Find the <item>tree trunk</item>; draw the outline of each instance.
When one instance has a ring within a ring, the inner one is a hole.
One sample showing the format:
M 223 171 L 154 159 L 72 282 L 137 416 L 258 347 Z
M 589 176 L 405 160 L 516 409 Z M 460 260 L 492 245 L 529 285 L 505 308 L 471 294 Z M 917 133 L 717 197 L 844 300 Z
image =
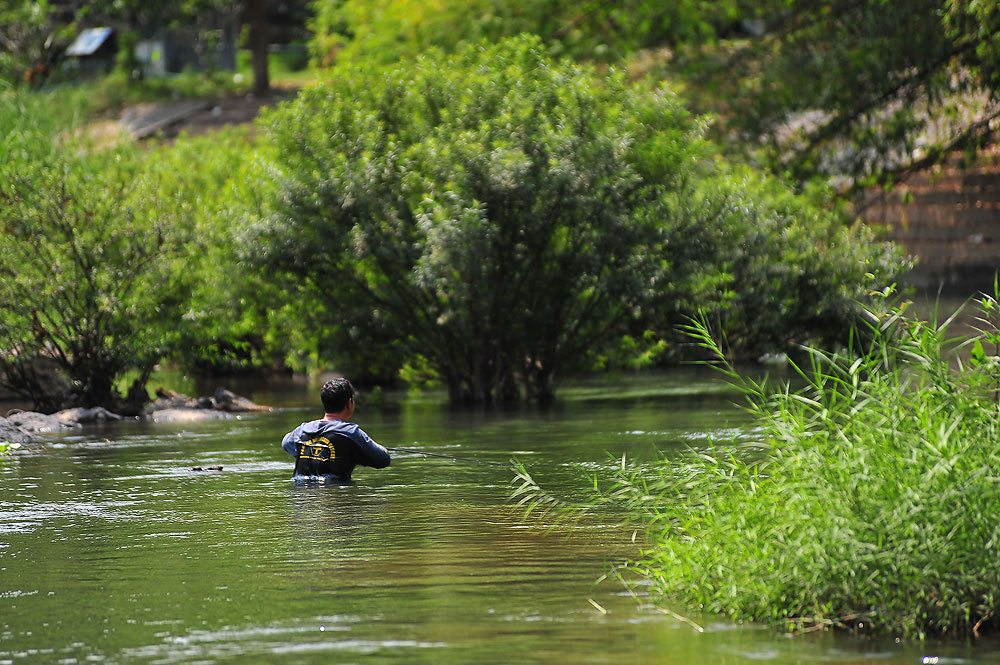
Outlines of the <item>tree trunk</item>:
M 529 366 L 524 373 L 525 388 L 528 401 L 534 401 L 539 404 L 545 405 L 554 401 L 555 393 L 555 373 L 545 366 Z
M 63 408 L 71 406 L 83 406 L 87 408 L 98 406 L 113 410 L 116 406 L 115 401 L 114 388 L 111 378 L 98 368 L 88 368 L 80 385 L 73 404 L 67 404 Z
M 270 33 L 267 12 L 268 0 L 246 0 L 244 15 L 244 21 L 249 27 L 249 38 L 254 75 L 254 93 L 260 95 L 266 95 L 270 90 L 268 63 L 269 37 Z

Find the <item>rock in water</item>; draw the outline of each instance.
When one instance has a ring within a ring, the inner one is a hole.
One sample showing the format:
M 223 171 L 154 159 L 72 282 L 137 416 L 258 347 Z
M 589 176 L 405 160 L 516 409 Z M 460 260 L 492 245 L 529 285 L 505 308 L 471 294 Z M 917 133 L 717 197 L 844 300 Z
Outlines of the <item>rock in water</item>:
M 47 415 L 42 413 L 29 411 L 20 411 L 15 413 L 9 414 L 7 420 L 23 430 L 28 432 L 39 433 L 55 432 L 67 429 L 71 429 L 79 426 L 78 424 L 66 422 L 53 415 Z
M 235 394 L 230 391 L 220 387 L 216 391 L 214 397 L 216 408 L 224 411 L 233 412 L 271 411 L 271 407 L 259 405 L 248 399 Z
M 78 407 L 57 412 L 53 415 L 64 423 L 75 424 L 105 423 L 122 420 L 122 416 L 109 411 L 101 407 L 88 408 Z
M 0 441 L 15 443 L 30 443 L 34 438 L 27 432 L 5 418 L 0 417 Z

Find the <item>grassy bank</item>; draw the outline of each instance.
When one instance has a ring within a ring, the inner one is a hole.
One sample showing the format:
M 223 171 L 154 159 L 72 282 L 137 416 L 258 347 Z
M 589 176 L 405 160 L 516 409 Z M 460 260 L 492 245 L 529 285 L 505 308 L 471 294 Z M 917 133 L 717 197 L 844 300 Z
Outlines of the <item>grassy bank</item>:
M 806 388 L 770 387 L 740 378 L 724 360 L 720 346 L 703 323 L 693 323 L 688 331 L 715 356 L 729 379 L 744 389 L 761 430 L 759 443 L 739 449 L 717 449 L 640 468 L 624 466 L 601 491 L 600 501 L 617 505 L 645 527 L 645 546 L 626 570 L 650 582 L 654 597 L 682 612 L 705 612 L 797 631 L 836 627 L 913 637 L 979 634 L 996 628 L 1000 571 L 995 550 L 1000 542 L 1000 435 L 997 355 L 996 298 L 987 296 L 978 303 L 983 332 L 979 338 L 961 346 L 948 339 L 949 320 L 940 325 L 909 318 L 903 306 L 871 312 L 846 352 L 835 356 L 810 348 L 807 363 L 797 367 Z
M 994 626 L 1000 575 L 995 549 L 1000 533 L 995 517 L 1000 507 L 1000 431 L 997 407 L 997 356 L 987 356 L 980 341 L 974 344 L 971 361 L 963 363 L 948 336 L 949 320 L 939 326 L 911 318 L 899 307 L 871 315 L 846 353 L 833 356 L 811 348 L 808 364 L 798 369 L 808 388 L 796 392 L 741 382 L 764 433 L 758 447 L 689 459 L 684 464 L 651 470 L 649 478 L 621 475 L 614 495 L 645 520 L 650 545 L 636 564 L 662 595 L 739 619 L 785 623 L 795 628 L 838 625 L 912 635 L 970 633 Z M 987 343 L 996 341 L 996 299 L 981 301 Z M 704 326 L 694 323 L 690 332 L 721 358 L 720 349 Z M 730 379 L 740 379 L 726 366 Z

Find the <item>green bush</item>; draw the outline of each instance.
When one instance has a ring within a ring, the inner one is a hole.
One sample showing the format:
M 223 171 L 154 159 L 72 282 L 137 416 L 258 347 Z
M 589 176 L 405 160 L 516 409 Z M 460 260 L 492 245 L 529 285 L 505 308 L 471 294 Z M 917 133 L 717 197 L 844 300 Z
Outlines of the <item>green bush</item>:
M 0 97 L 0 139 L 11 158 L 0 165 L 0 221 L 5 231 L 0 240 L 0 344 L 4 381 L 48 411 L 72 402 L 134 410 L 153 364 L 167 357 L 189 369 L 224 371 L 281 362 L 291 352 L 289 336 L 268 330 L 287 323 L 270 313 L 286 303 L 278 288 L 256 280 L 238 265 L 231 239 L 247 217 L 258 215 L 269 181 L 258 158 L 267 148 L 257 144 L 247 130 L 235 130 L 204 137 L 180 137 L 171 144 L 136 145 L 123 140 L 113 147 L 89 145 L 83 128 L 93 109 L 89 97 L 72 90 L 55 93 L 15 93 Z M 55 394 L 37 358 L 52 360 L 71 383 L 71 394 Z M 119 392 L 125 375 L 138 379 L 130 404 Z
M 745 354 L 775 349 L 810 334 L 846 332 L 853 299 L 862 293 L 866 272 L 883 279 L 902 265 L 891 249 L 862 230 L 849 231 L 831 214 L 821 213 L 774 182 L 727 167 L 702 138 L 707 123 L 689 116 L 670 89 L 626 83 L 622 76 L 547 58 L 538 39 L 523 37 L 492 47 L 467 48 L 454 56 L 430 56 L 389 69 L 347 69 L 270 116 L 266 126 L 277 148 L 281 193 L 274 214 L 254 231 L 246 253 L 254 262 L 307 284 L 329 317 L 323 326 L 339 357 L 352 357 L 389 369 L 419 356 L 438 373 L 455 401 L 511 400 L 520 390 L 532 398 L 551 398 L 557 372 L 584 368 L 620 353 L 624 334 L 641 341 L 637 356 L 659 348 L 684 313 L 697 304 L 725 318 Z
M 288 335 L 271 333 L 270 328 L 280 324 L 276 313 L 289 302 L 282 287 L 262 280 L 241 265 L 233 241 L 249 219 L 260 217 L 272 183 L 263 160 L 268 148 L 245 128 L 233 128 L 199 136 L 180 135 L 173 143 L 152 146 L 145 156 L 143 170 L 163 194 L 171 198 L 171 208 L 184 218 L 188 233 L 185 250 L 185 271 L 191 278 L 191 289 L 179 322 L 170 332 L 165 349 L 170 358 L 187 371 L 214 374 L 252 370 L 263 365 L 283 365 L 285 356 L 292 352 Z
M 592 70 L 546 59 L 536 39 L 525 38 L 488 48 L 469 48 L 453 58 L 423 58 L 415 65 L 385 70 L 355 69 L 307 92 L 269 117 L 268 130 L 278 148 L 282 181 L 277 213 L 256 233 L 251 252 L 260 263 L 295 274 L 310 285 L 331 314 L 330 327 L 361 326 L 357 345 L 341 355 L 358 352 L 382 339 L 397 345 L 405 358 L 423 355 L 446 383 L 454 401 L 488 402 L 511 399 L 522 389 L 531 398 L 550 398 L 556 372 L 577 365 L 628 331 L 663 267 L 656 248 L 661 239 L 661 222 L 653 212 L 663 188 L 679 182 L 702 161 L 699 128 L 668 90 L 629 89 L 620 76 L 599 77 Z M 643 177 L 657 168 L 664 172 L 653 182 Z M 665 150 L 652 155 L 653 144 Z
M 728 171 L 704 174 L 701 179 L 665 193 L 661 210 L 666 237 L 661 256 L 671 263 L 670 282 L 661 286 L 656 329 L 664 334 L 686 318 L 687 313 L 701 310 L 727 335 L 728 351 L 737 360 L 754 360 L 767 353 L 796 353 L 800 344 L 809 343 L 831 348 L 843 345 L 858 313 L 857 302 L 866 300 L 873 285 L 883 286 L 909 267 L 896 247 L 877 240 L 871 229 L 863 225 L 847 226 L 836 214 L 820 209 L 775 180 L 742 168 L 730 167 Z
M 66 146 L 74 140 L 74 136 L 84 120 L 89 117 L 92 108 L 87 95 L 78 90 L 68 90 L 57 93 L 47 92 L 27 92 L 20 90 L 0 91 L 0 154 L 4 155 L 2 167 L 7 175 L 17 168 L 33 163 L 52 159 Z
M 50 409 L 63 402 L 118 408 L 115 380 L 132 369 L 145 375 L 159 358 L 167 330 L 179 316 L 186 294 L 182 254 L 186 226 L 173 213 L 168 199 L 140 172 L 138 155 L 126 149 L 80 156 L 67 156 L 42 164 L 7 165 L 0 172 L 0 223 L 5 231 L 0 240 L 0 302 L 4 303 L 0 327 L 1 366 L 7 381 Z M 73 383 L 72 396 L 47 394 L 33 373 L 32 361 L 40 357 L 52 358 Z
M 804 389 L 770 388 L 741 378 L 726 364 L 723 369 L 748 395 L 760 429 L 760 442 L 742 449 L 717 448 L 642 468 L 623 469 L 604 497 L 646 524 L 646 546 L 632 567 L 650 581 L 656 597 L 694 610 L 803 629 L 830 626 L 871 629 L 897 635 L 966 634 L 996 627 L 1000 573 L 995 551 L 1000 535 L 1000 527 L 992 518 L 1000 509 L 1000 427 L 997 404 L 1000 357 L 986 355 L 982 341 L 997 344 L 996 299 L 983 298 L 985 332 L 967 364 L 947 338 L 948 321 L 938 326 L 907 317 L 902 309 L 868 310 L 866 322 L 843 355 L 809 349 L 809 363 L 797 367 Z M 702 320 L 688 330 L 720 360 L 721 349 Z

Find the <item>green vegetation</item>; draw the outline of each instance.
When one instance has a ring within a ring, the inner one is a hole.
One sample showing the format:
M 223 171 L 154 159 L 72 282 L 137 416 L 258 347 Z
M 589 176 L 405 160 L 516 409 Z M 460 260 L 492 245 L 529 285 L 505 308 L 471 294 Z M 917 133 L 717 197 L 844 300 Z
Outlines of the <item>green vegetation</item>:
M 19 449 L 21 446 L 21 444 L 16 442 L 6 442 L 0 441 L 0 457 L 13 454 L 15 450 Z
M 117 112 L 131 104 L 175 101 L 179 99 L 217 99 L 241 95 L 247 92 L 249 84 L 236 81 L 232 72 L 218 71 L 204 72 L 188 71 L 169 77 L 133 80 L 123 72 L 118 71 L 95 82 L 87 87 L 87 97 L 94 113 Z
M 638 49 L 684 40 L 699 41 L 710 39 L 738 17 L 738 1 L 723 0 L 710 3 L 686 2 L 663 3 L 650 0 L 630 0 L 612 3 L 594 1 L 570 2 L 563 0 L 527 0 L 515 3 L 498 0 L 441 0 L 431 3 L 413 0 L 315 0 L 311 4 L 314 15 L 310 26 L 314 34 L 311 43 L 314 58 L 319 65 L 366 62 L 384 65 L 411 59 L 434 48 L 452 52 L 462 47 L 486 41 L 493 43 L 525 33 L 540 36 L 551 55 L 606 62 L 616 62 Z
M 663 69 L 681 74 L 696 105 L 719 113 L 731 146 L 771 169 L 801 182 L 831 177 L 841 189 L 893 182 L 951 157 L 955 151 L 966 151 L 970 157 L 995 141 L 1000 75 L 1000 8 L 993 2 L 926 0 L 910 2 L 835 0 L 819 3 L 794 0 L 770 0 L 748 4 L 740 18 L 757 21 L 760 36 L 729 39 L 706 45 L 687 43 Z
M 289 300 L 283 291 L 240 263 L 236 240 L 247 219 L 261 217 L 273 184 L 264 159 L 270 152 L 269 147 L 253 136 L 249 127 L 231 129 L 202 136 L 183 136 L 170 145 L 156 145 L 146 153 L 143 166 L 160 191 L 172 194 L 172 205 L 182 211 L 189 234 L 185 249 L 184 270 L 191 280 L 180 323 L 174 321 L 165 350 L 168 357 L 182 368 L 199 373 L 224 374 L 288 364 L 300 368 L 292 359 L 290 324 L 281 318 Z
M 44 354 L 53 357 L 73 382 L 80 403 L 114 407 L 112 387 L 119 374 L 131 369 L 150 370 L 157 359 L 159 331 L 178 314 L 186 291 L 180 247 L 184 241 L 184 222 L 175 218 L 149 185 L 118 152 L 82 164 L 65 163 L 16 175 L 3 191 L 0 221 L 6 230 L 0 243 L 0 298 L 6 303 L 0 338 L 6 354 L 2 363 L 6 375 L 20 377 L 27 384 L 36 403 L 60 396 L 46 395 L 25 362 Z
M 445 382 L 454 402 L 493 402 L 513 399 L 522 386 L 529 398 L 550 399 L 555 372 L 625 330 L 658 268 L 656 214 L 638 215 L 657 198 L 636 163 L 645 154 L 651 168 L 670 169 L 670 163 L 694 158 L 699 146 L 684 140 L 684 133 L 698 131 L 669 94 L 631 95 L 620 79 L 603 79 L 568 63 L 549 63 L 530 39 L 490 49 L 466 49 L 457 58 L 421 58 L 413 67 L 344 71 L 329 85 L 311 89 L 269 121 L 283 173 L 281 208 L 255 236 L 259 260 L 307 279 L 330 313 L 360 329 L 359 349 L 370 331 L 394 343 L 401 360 L 420 354 Z M 650 144 L 657 132 L 682 144 L 675 152 L 653 155 Z
M 749 128 L 735 128 L 722 98 L 736 99 L 763 132 L 820 101 L 845 102 L 858 95 L 815 98 L 793 107 L 791 89 L 805 89 L 786 66 L 806 39 L 826 39 L 834 58 L 855 23 L 875 45 L 885 72 L 908 69 L 899 24 L 876 17 L 881 3 L 832 3 L 833 17 L 806 3 L 658 3 L 636 0 L 613 6 L 541 2 L 345 2 L 313 1 L 313 55 L 338 65 L 319 83 L 261 125 L 267 135 L 230 131 L 212 139 L 184 137 L 168 145 L 89 144 L 82 121 L 137 100 L 236 92 L 232 76 L 192 73 L 166 81 L 132 79 L 129 53 L 120 54 L 118 72 L 87 88 L 31 94 L 4 92 L 0 132 L 10 155 L 0 183 L 9 201 L 6 269 L 22 295 L 41 283 L 45 262 L 79 242 L 87 256 L 104 242 L 112 275 L 131 268 L 130 252 L 153 252 L 147 297 L 154 333 L 135 347 L 98 328 L 91 346 L 121 348 L 133 361 L 100 361 L 113 374 L 100 399 L 112 400 L 123 375 L 141 377 L 157 358 L 216 373 L 271 366 L 333 367 L 369 382 L 440 380 L 456 401 L 493 402 L 518 397 L 551 399 L 559 375 L 574 371 L 668 363 L 686 355 L 674 327 L 697 308 L 728 332 L 733 354 L 743 360 L 808 342 L 833 349 L 843 344 L 872 273 L 881 287 L 907 266 L 893 249 L 873 241 L 872 233 L 790 191 L 787 185 L 724 158 L 708 137 L 753 138 Z M 954 46 L 972 90 L 992 90 L 996 66 L 981 25 L 993 25 L 995 11 L 977 4 L 950 3 L 944 15 L 920 21 L 917 42 L 939 55 Z M 225 36 L 208 24 L 231 15 L 231 6 L 210 0 L 177 5 L 129 2 L 89 5 L 87 18 L 118 21 L 124 46 L 139 34 L 124 29 L 163 19 L 187 26 L 214 44 Z M 54 1 L 10 5 L 2 33 L 23 65 L 45 58 L 39 36 L 62 42 L 68 4 Z M 35 324 L 39 303 L 4 308 L 11 349 L 25 345 L 18 362 L 52 347 Z M 806 69 L 823 78 L 822 90 L 854 89 L 871 71 L 853 50 L 840 68 L 818 53 Z M 110 277 L 83 299 L 106 317 L 137 321 Z M 735 53 L 746 67 L 733 92 L 714 79 L 714 63 Z M 823 170 L 793 168 L 758 148 L 727 149 L 801 178 Z M 94 320 L 85 307 L 54 312 L 51 302 L 42 309 L 53 321 Z M 303 78 L 302 51 L 287 50 L 282 67 Z M 690 113 L 682 88 L 723 121 Z M 67 269 L 59 258 L 68 290 L 81 290 L 81 267 Z M 73 206 L 52 195 L 53 173 L 61 173 Z M 749 38 L 747 19 L 767 19 L 766 38 Z M 89 380 L 75 376 L 76 389 L 94 399 Z M 114 210 L 132 211 L 131 220 L 105 219 Z M 490 48 L 480 43 L 532 32 Z M 147 231 L 163 246 L 144 245 Z
M 907 636 L 967 634 L 996 628 L 1000 574 L 995 555 L 1000 529 L 991 518 L 1000 508 L 1000 421 L 997 409 L 1000 380 L 1000 357 L 987 355 L 984 346 L 996 352 L 998 307 L 995 296 L 980 300 L 983 330 L 967 363 L 947 335 L 951 319 L 938 325 L 907 317 L 905 306 L 869 310 L 846 352 L 836 354 L 809 347 L 808 363 L 794 366 L 801 390 L 743 379 L 729 364 L 704 319 L 690 323 L 689 333 L 721 363 L 720 368 L 748 397 L 760 434 L 759 443 L 734 448 L 718 447 L 643 467 L 623 466 L 601 492 L 599 501 L 620 507 L 645 527 L 645 543 L 637 560 L 627 567 L 651 582 L 654 596 L 682 610 L 727 615 L 738 621 L 759 621 L 796 630 L 836 626 Z M 529 507 L 550 509 L 557 506 L 525 472 L 518 494 Z
M 87 151 L 70 136 L 49 135 L 37 128 L 18 94 L 2 100 L 14 119 L 5 137 L 19 158 L 0 165 L 0 223 L 5 231 L 0 238 L 0 302 L 4 302 L 4 315 L 0 324 L 0 346 L 4 351 L 0 364 L 6 381 L 49 409 L 68 397 L 50 394 L 38 376 L 36 360 L 43 355 L 55 361 L 73 383 L 74 402 L 115 407 L 114 384 L 119 375 L 134 368 L 145 374 L 155 363 L 163 329 L 177 316 L 185 298 L 182 248 L 187 226 L 174 210 L 167 194 L 140 171 L 140 153 L 127 147 L 101 151 Z
M 52 3 L 47 0 L 6 2 L 0 9 L 0 90 L 6 84 L 25 84 L 35 86 L 40 85 L 49 75 L 56 57 L 54 45 L 68 43 L 74 33 L 74 25 L 55 25 L 52 19 L 55 10 Z
M 309 284 L 311 296 L 329 312 L 322 324 L 363 355 L 373 338 L 387 341 L 377 352 L 403 362 L 419 356 L 446 383 L 453 401 L 478 403 L 514 400 L 522 390 L 529 399 L 551 399 L 556 373 L 583 368 L 615 347 L 625 334 L 640 339 L 648 329 L 665 338 L 685 308 L 699 303 L 725 317 L 742 334 L 740 351 L 754 352 L 788 343 L 791 334 L 843 330 L 851 315 L 847 306 L 862 284 L 864 273 L 896 269 L 891 251 L 877 244 L 857 251 L 863 232 L 845 233 L 834 219 L 810 209 L 773 183 L 746 173 L 728 173 L 701 136 L 705 123 L 688 115 L 669 88 L 627 84 L 622 77 L 546 57 L 537 38 L 518 38 L 494 47 L 470 47 L 451 57 L 428 56 L 404 67 L 342 69 L 332 82 L 311 89 L 267 119 L 282 176 L 276 212 L 254 228 L 248 254 L 259 265 Z
M 143 148 L 124 140 L 92 145 L 81 125 L 94 101 L 71 91 L 41 94 L 10 93 L 0 98 L 3 145 L 14 158 L 0 165 L 0 275 L 0 300 L 4 305 L 0 329 L 4 382 L 48 411 L 70 404 L 101 405 L 121 411 L 135 411 L 145 398 L 145 382 L 157 361 L 171 357 L 187 367 L 206 365 L 226 369 L 263 362 L 263 343 L 252 343 L 265 333 L 269 291 L 251 278 L 242 277 L 231 248 L 233 227 L 250 213 L 266 190 L 255 168 L 258 151 L 246 131 L 222 133 L 208 138 L 181 138 L 172 145 Z M 65 391 L 54 390 L 45 358 L 53 362 L 68 381 Z M 121 394 L 121 377 L 135 377 L 135 385 Z
M 0 181 L 6 201 L 3 267 L 13 278 L 5 283 L 5 380 L 48 410 L 68 400 L 124 407 L 122 377 L 136 378 L 133 399 L 142 400 L 142 379 L 163 358 L 195 371 L 228 372 L 264 367 L 335 367 L 367 382 L 443 380 L 456 401 L 500 401 L 517 397 L 552 398 L 557 372 L 648 364 L 678 358 L 672 327 L 698 305 L 731 329 L 737 350 L 748 356 L 784 348 L 796 338 L 836 338 L 853 316 L 849 303 L 860 296 L 865 271 L 888 277 L 901 267 L 892 250 L 747 169 L 726 166 L 703 137 L 706 123 L 687 114 L 669 87 L 627 84 L 623 77 L 545 57 L 536 40 L 524 38 L 491 50 L 469 47 L 456 56 L 428 56 L 416 67 L 357 68 L 313 89 L 266 121 L 267 137 L 244 130 L 141 146 L 113 137 L 90 142 L 87 121 L 140 91 L 156 96 L 155 84 L 127 85 L 115 74 L 93 89 L 3 94 L 3 144 L 13 158 L 3 166 Z M 46 396 L 35 358 L 54 352 L 73 394 Z M 380 179 L 372 180 L 360 166 L 380 161 Z M 344 140 L 352 136 L 360 152 L 344 154 Z M 327 261 L 311 260 L 320 249 Z
M 666 3 L 635 0 L 612 3 L 541 0 L 507 3 L 490 0 L 376 0 L 313 0 L 312 50 L 318 64 L 390 63 L 413 58 L 433 47 L 450 51 L 483 39 L 494 42 L 525 32 L 539 36 L 551 54 L 604 63 L 629 64 L 634 74 L 676 80 L 699 112 L 719 115 L 715 137 L 748 159 L 798 183 L 834 177 L 838 187 L 889 183 L 948 158 L 956 150 L 976 151 L 993 140 L 999 110 L 997 92 L 1000 88 L 1000 8 L 993 2 L 936 0 L 902 3 L 885 0 L 834 0 L 819 3 L 806 0 L 734 0 Z

